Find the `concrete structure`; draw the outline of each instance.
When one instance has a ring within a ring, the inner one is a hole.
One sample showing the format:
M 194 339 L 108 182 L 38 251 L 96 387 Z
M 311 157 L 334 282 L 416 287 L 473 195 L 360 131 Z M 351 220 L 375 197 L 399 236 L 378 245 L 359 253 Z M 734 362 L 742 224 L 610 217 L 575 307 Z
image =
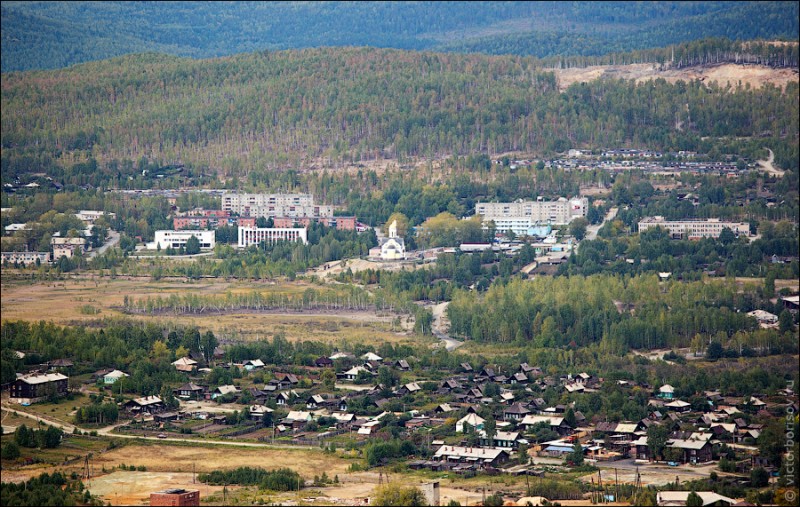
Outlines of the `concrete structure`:
M 440 506 L 440 485 L 439 481 L 434 481 L 429 483 L 425 483 L 421 485 L 421 489 L 425 497 L 426 501 L 425 505 L 434 506 Z
M 181 230 L 177 231 L 171 230 L 160 230 L 155 232 L 155 238 L 153 242 L 148 244 L 148 249 L 158 249 L 159 245 L 162 250 L 170 247 L 174 249 L 180 248 L 181 246 L 185 247 L 187 242 L 191 236 L 195 236 L 199 241 L 201 249 L 213 249 L 215 245 L 215 231 L 201 230 Z
M 333 217 L 333 206 L 325 205 L 315 205 L 312 194 L 224 194 L 222 198 L 222 210 L 253 217 L 290 217 L 294 218 L 303 217 Z
M 210 218 L 209 217 L 195 216 L 188 216 L 184 217 L 173 217 L 173 230 L 194 229 L 203 229 L 208 227 Z
M 300 241 L 304 244 L 308 243 L 306 228 L 268 228 L 246 227 L 239 227 L 238 232 L 238 248 L 244 248 L 251 245 L 258 245 L 263 241 L 269 244 L 273 244 L 279 241 Z
M 2 252 L 2 262 L 7 262 L 10 264 L 16 263 L 28 266 L 36 264 L 37 259 L 41 265 L 42 264 L 50 262 L 50 252 Z
M 230 211 L 220 210 L 195 209 L 184 213 L 178 213 L 173 219 L 173 230 L 188 229 L 204 229 L 210 227 L 215 228 L 226 225 L 231 225 L 236 222 L 230 215 Z
M 305 216 L 303 217 L 277 217 L 273 218 L 273 226 L 279 228 L 288 228 L 300 226 L 307 227 L 313 222 L 320 223 L 328 227 L 335 228 L 339 230 L 357 230 L 357 224 L 356 217 L 352 216 L 344 217 L 345 216 L 327 217 L 311 217 Z
M 200 506 L 200 494 L 199 490 L 188 490 L 176 488 L 151 493 L 150 498 L 150 506 Z
M 570 223 L 573 219 L 586 216 L 588 205 L 588 199 L 579 197 L 568 199 L 562 197 L 555 201 L 521 201 L 498 203 L 476 203 L 475 213 L 482 216 L 484 229 L 488 229 L 488 221 L 494 221 L 496 231 L 503 232 L 510 230 L 519 235 L 537 235 L 543 231 L 537 227 L 544 225 L 565 225 Z
M 238 217 L 237 220 L 237 226 L 240 227 L 246 227 L 255 228 L 257 219 L 254 217 Z
M 61 396 L 66 394 L 68 390 L 68 377 L 60 373 L 50 373 L 48 374 L 37 374 L 24 376 L 16 379 L 11 386 L 10 395 L 10 401 L 22 404 L 28 404 L 35 403 L 44 399 L 51 395 Z
M 667 221 L 661 216 L 656 216 L 652 217 L 647 217 L 638 223 L 639 233 L 651 228 L 660 226 L 668 231 L 672 237 L 677 238 L 685 236 L 689 239 L 697 239 L 707 237 L 718 238 L 724 228 L 728 228 L 737 236 L 749 236 L 749 224 L 745 223 L 721 221 L 718 219 Z
M 78 252 L 82 253 L 86 251 L 87 243 L 84 238 L 73 238 L 53 237 L 51 240 L 51 245 L 53 249 L 53 259 L 57 260 L 64 256 L 71 259 L 75 253 Z

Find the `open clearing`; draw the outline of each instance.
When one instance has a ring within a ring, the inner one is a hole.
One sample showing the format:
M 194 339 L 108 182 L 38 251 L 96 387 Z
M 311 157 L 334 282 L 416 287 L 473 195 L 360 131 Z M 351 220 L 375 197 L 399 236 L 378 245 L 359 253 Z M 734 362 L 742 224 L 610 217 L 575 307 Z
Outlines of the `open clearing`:
M 87 482 L 88 490 L 114 505 L 141 505 L 147 503 L 151 492 L 173 487 L 199 489 L 203 498 L 222 491 L 222 486 L 210 486 L 197 482 L 192 484 L 192 468 L 198 473 L 219 469 L 231 469 L 241 466 L 254 466 L 269 469 L 288 467 L 297 471 L 310 483 L 314 477 L 325 472 L 331 479 L 337 475 L 341 484 L 322 488 L 308 486 L 299 494 L 303 499 L 316 498 L 316 503 L 352 505 L 370 496 L 381 480 L 406 484 L 420 485 L 430 480 L 419 474 L 393 474 L 380 476 L 378 472 L 362 472 L 348 473 L 347 469 L 352 461 L 316 450 L 298 449 L 254 449 L 217 446 L 209 447 L 192 447 L 156 444 L 148 445 L 130 444 L 119 448 L 95 454 L 91 461 L 92 468 L 97 475 Z M 446 479 L 441 481 L 441 495 L 444 504 L 451 499 L 473 504 L 481 499 L 483 492 L 474 483 L 476 479 L 451 481 Z M 57 470 L 81 472 L 82 461 L 73 465 L 56 467 L 37 465 L 3 471 L 4 481 L 21 481 L 45 472 L 51 473 Z M 229 493 L 236 495 L 236 489 L 247 489 L 246 495 L 277 501 L 297 499 L 297 493 L 262 493 L 250 488 L 239 488 L 228 486 Z M 117 468 L 119 464 L 145 466 L 148 470 L 143 472 L 122 471 Z M 496 487 L 507 491 L 513 488 L 498 483 Z M 485 484 L 488 495 L 495 485 Z M 110 473 L 100 473 L 102 469 L 114 471 Z
M 641 82 L 662 78 L 671 83 L 681 80 L 686 81 L 698 79 L 706 83 L 717 82 L 720 86 L 724 87 L 728 84 L 735 88 L 740 81 L 744 87 L 748 83 L 751 87 L 758 88 L 768 83 L 784 89 L 788 83 L 793 82 L 797 83 L 800 79 L 797 69 L 774 69 L 770 67 L 761 65 L 719 64 L 689 67 L 678 69 L 658 70 L 657 64 L 632 64 L 625 65 L 590 66 L 583 68 L 553 69 L 557 77 L 560 90 L 564 90 L 573 83 L 590 81 L 602 77 L 607 77 L 621 79 L 632 79 Z
M 170 280 L 130 279 L 122 278 L 70 279 L 63 281 L 27 283 L 17 281 L 0 285 L 0 307 L 3 319 L 36 321 L 46 320 L 63 325 L 92 325 L 108 317 L 123 317 L 142 322 L 156 322 L 164 324 L 196 325 L 201 331 L 210 330 L 222 337 L 234 336 L 243 339 L 265 338 L 280 331 L 290 340 L 317 340 L 327 342 L 335 342 L 345 338 L 349 340 L 368 340 L 374 342 L 396 342 L 419 341 L 407 330 L 413 327 L 413 320 L 403 315 L 399 325 L 393 323 L 397 315 L 387 312 L 344 310 L 310 310 L 305 312 L 273 310 L 258 312 L 249 311 L 180 315 L 168 312 L 157 315 L 127 315 L 119 310 L 126 296 L 135 298 L 158 297 L 166 298 L 173 294 L 220 295 L 254 291 L 266 293 L 300 294 L 307 289 L 321 290 L 321 286 L 301 281 L 289 282 L 231 282 L 220 279 L 191 282 Z M 100 311 L 94 314 L 83 313 L 82 308 L 88 305 Z
M 638 472 L 642 485 L 662 486 L 675 482 L 676 478 L 681 482 L 696 480 L 702 478 L 707 478 L 717 465 L 692 466 L 688 465 L 682 465 L 678 467 L 658 466 L 647 465 L 639 467 Z M 607 484 L 614 484 L 615 480 L 622 484 L 635 484 L 637 470 L 630 468 L 621 468 L 615 469 L 605 468 L 600 471 L 603 482 Z M 598 481 L 598 473 L 582 476 L 580 480 L 584 482 Z
M 194 466 L 197 472 L 209 472 L 215 470 L 233 469 L 242 466 L 254 466 L 269 469 L 289 467 L 295 470 L 305 478 L 310 479 L 325 472 L 330 476 L 344 473 L 351 462 L 338 457 L 315 450 L 299 449 L 277 449 L 212 446 L 182 446 L 153 444 L 155 445 L 129 445 L 106 452 L 94 460 L 97 468 L 104 466 L 108 469 L 120 464 L 133 465 L 144 465 L 150 472 L 191 472 Z
M 215 492 L 222 491 L 223 486 L 212 486 L 198 482 L 192 483 L 192 473 L 135 472 L 123 471 L 115 471 L 115 472 L 93 478 L 85 483 L 90 492 L 95 495 L 101 495 L 105 501 L 113 505 L 142 505 L 149 504 L 149 493 L 170 488 L 198 489 L 202 498 L 206 497 Z

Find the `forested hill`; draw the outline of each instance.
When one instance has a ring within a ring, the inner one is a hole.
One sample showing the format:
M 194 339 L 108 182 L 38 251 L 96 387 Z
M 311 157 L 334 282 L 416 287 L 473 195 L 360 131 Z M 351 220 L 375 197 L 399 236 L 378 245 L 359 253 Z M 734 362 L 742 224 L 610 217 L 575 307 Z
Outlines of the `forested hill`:
M 712 37 L 746 40 L 755 38 L 798 40 L 798 2 L 742 2 L 720 1 L 698 2 L 412 2 L 74 2 L 3 1 L 1 71 L 57 68 L 131 53 L 152 52 L 203 58 L 254 51 L 329 46 L 366 46 L 404 49 L 512 54 L 546 57 L 556 55 L 599 56 L 614 52 L 638 50 Z
M 520 151 L 548 154 L 574 147 L 643 147 L 666 150 L 691 150 L 749 157 L 764 156 L 763 146 L 772 149 L 781 168 L 798 168 L 798 86 L 795 81 L 783 89 L 767 86 L 757 89 L 718 86 L 697 81 L 673 84 L 660 80 L 638 84 L 614 79 L 575 84 L 560 94 L 555 74 L 540 70 L 534 58 L 359 48 L 326 48 L 245 54 L 202 61 L 154 54 L 133 55 L 56 70 L 6 74 L 2 82 L 2 171 L 5 179 L 23 172 L 44 172 L 57 165 L 63 169 L 92 156 L 104 167 L 113 162 L 132 165 L 143 157 L 166 164 L 186 163 L 204 172 L 206 168 L 229 175 L 272 169 L 303 168 L 310 160 L 322 157 L 334 162 L 481 153 Z

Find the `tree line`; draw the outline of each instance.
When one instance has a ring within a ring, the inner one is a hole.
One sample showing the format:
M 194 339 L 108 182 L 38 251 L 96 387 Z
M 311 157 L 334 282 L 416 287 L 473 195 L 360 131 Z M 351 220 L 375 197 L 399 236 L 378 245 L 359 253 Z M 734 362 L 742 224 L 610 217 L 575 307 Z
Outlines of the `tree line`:
M 644 349 L 688 347 L 696 336 L 721 337 L 726 342 L 735 336 L 761 354 L 790 352 L 797 347 L 789 338 L 791 332 L 781 334 L 774 330 L 760 330 L 755 319 L 741 312 L 744 297 L 735 285 L 725 281 L 659 282 L 656 275 L 623 276 L 607 275 L 538 278 L 531 281 L 512 279 L 506 284 L 494 284 L 483 294 L 457 289 L 447 310 L 453 334 L 481 342 L 529 343 L 537 347 L 582 347 L 595 342 L 613 353 L 624 353 L 631 349 Z

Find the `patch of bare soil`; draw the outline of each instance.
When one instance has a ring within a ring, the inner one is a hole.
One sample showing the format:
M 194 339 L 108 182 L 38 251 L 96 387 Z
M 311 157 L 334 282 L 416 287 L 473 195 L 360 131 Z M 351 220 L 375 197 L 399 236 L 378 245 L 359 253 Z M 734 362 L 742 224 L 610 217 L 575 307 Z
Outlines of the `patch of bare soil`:
M 797 69 L 774 69 L 770 67 L 761 65 L 719 64 L 689 67 L 678 69 L 659 70 L 657 64 L 632 64 L 626 65 L 592 66 L 584 68 L 553 69 L 558 79 L 560 90 L 564 90 L 573 83 L 590 81 L 602 77 L 632 79 L 641 82 L 661 78 L 671 83 L 681 80 L 686 81 L 698 79 L 707 83 L 716 82 L 723 87 L 729 84 L 735 88 L 740 81 L 744 87 L 748 83 L 751 87 L 758 88 L 768 83 L 784 89 L 789 82 L 800 82 L 800 75 Z
M 676 467 L 671 467 L 664 465 L 655 465 L 647 464 L 637 468 L 600 469 L 603 481 L 609 483 L 617 481 L 621 484 L 636 484 L 637 472 L 642 485 L 662 486 L 674 482 L 677 478 L 680 482 L 684 482 L 708 477 L 715 467 L 711 465 L 683 465 Z M 597 473 L 584 476 L 579 479 L 584 482 L 589 482 L 593 479 L 598 480 Z
M 379 486 L 380 482 L 389 483 L 397 481 L 406 486 L 421 486 L 424 481 L 416 478 L 397 474 L 390 474 L 381 476 L 375 472 L 359 472 L 339 476 L 340 485 L 323 488 L 318 488 L 326 504 L 341 505 L 368 505 L 366 500 L 374 494 L 374 490 Z M 451 500 L 455 500 L 464 505 L 475 505 L 482 500 L 483 492 L 474 488 L 469 489 L 442 483 L 440 487 L 440 505 L 445 505 Z
M 780 177 L 784 176 L 785 171 L 778 169 L 774 164 L 774 154 L 772 150 L 766 147 L 769 153 L 768 160 L 758 160 L 757 162 L 761 169 L 769 174 L 774 175 Z
M 149 493 L 172 488 L 181 488 L 189 490 L 199 490 L 201 498 L 206 497 L 215 492 L 223 490 L 223 486 L 213 486 L 193 481 L 193 473 L 163 472 L 140 472 L 116 471 L 112 473 L 95 477 L 86 482 L 87 489 L 93 494 L 102 496 L 103 500 L 112 505 L 149 505 Z
M 377 261 L 373 261 L 362 259 L 348 259 L 340 261 L 333 261 L 311 269 L 306 272 L 307 275 L 315 275 L 322 278 L 335 276 L 349 269 L 354 273 L 368 269 L 389 271 L 412 270 L 416 269 L 417 265 L 413 263 L 403 262 Z

